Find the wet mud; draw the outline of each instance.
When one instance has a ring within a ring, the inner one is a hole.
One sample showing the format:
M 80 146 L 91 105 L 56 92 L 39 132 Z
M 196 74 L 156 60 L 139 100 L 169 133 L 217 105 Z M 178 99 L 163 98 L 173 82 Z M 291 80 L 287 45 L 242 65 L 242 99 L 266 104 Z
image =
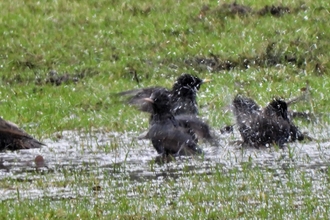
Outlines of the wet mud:
M 20 74 L 16 74 L 8 76 L 2 76 L 2 81 L 3 81 L 9 84 L 30 83 L 34 83 L 34 84 L 39 86 L 43 85 L 48 84 L 56 86 L 59 86 L 63 84 L 71 84 L 80 82 L 83 79 L 87 77 L 92 77 L 99 74 L 100 73 L 96 70 L 92 69 L 83 69 L 83 70 L 73 73 L 60 73 L 55 70 L 51 70 L 44 76 L 41 75 L 35 76 L 28 78 L 25 76 Z
M 286 65 L 288 64 L 295 65 L 299 68 L 302 68 L 304 64 L 304 58 L 291 53 L 288 53 L 280 48 L 276 46 L 276 43 L 269 43 L 263 52 L 258 55 L 253 57 L 241 56 L 237 59 L 226 59 L 214 54 L 209 54 L 209 56 L 201 57 L 203 56 L 198 56 L 191 58 L 186 59 L 184 62 L 187 65 L 193 68 L 199 69 L 203 67 L 208 69 L 210 72 L 228 71 L 236 68 L 241 69 L 247 69 L 251 67 L 262 67 L 262 68 L 275 66 L 281 64 Z
M 199 13 L 199 17 L 200 19 L 204 18 L 208 16 L 216 16 L 220 18 L 226 17 L 245 16 L 269 16 L 280 17 L 286 14 L 290 14 L 297 13 L 300 11 L 305 10 L 307 9 L 305 5 L 303 4 L 298 5 L 300 6 L 293 7 L 285 6 L 281 4 L 277 5 L 265 5 L 263 8 L 259 9 L 254 9 L 247 5 L 241 4 L 239 4 L 235 2 L 231 3 L 224 3 L 214 8 L 211 8 L 211 7 L 207 5 L 203 5 Z
M 87 69 L 80 72 L 72 74 L 67 73 L 63 73 L 61 74 L 54 70 L 49 71 L 48 76 L 43 79 L 39 78 L 38 80 L 37 78 L 36 84 L 40 85 L 45 84 L 50 84 L 56 86 L 58 86 L 62 84 L 66 84 L 77 83 L 81 80 L 86 77 L 91 77 L 98 74 L 98 72 L 90 69 Z

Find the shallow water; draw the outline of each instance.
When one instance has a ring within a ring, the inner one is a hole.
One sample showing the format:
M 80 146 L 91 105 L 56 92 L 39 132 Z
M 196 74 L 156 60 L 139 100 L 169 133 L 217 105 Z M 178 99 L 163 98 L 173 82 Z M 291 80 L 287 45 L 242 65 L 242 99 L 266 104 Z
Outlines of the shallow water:
M 240 138 L 238 133 L 220 135 L 220 147 L 210 146 L 206 144 L 201 144 L 205 152 L 205 156 L 189 157 L 182 157 L 174 161 L 164 164 L 154 163 L 158 155 L 148 140 L 139 140 L 135 138 L 140 134 L 129 132 L 123 133 L 107 132 L 96 130 L 88 133 L 76 131 L 64 131 L 53 136 L 58 138 L 43 140 L 47 146 L 40 149 L 25 150 L 14 152 L 6 152 L 0 153 L 0 180 L 9 179 L 30 183 L 43 180 L 45 174 L 52 174 L 55 182 L 69 182 L 69 184 L 57 185 L 47 184 L 41 188 L 34 184 L 28 185 L 21 189 L 10 187 L 0 188 L 1 200 L 17 198 L 27 198 L 50 197 L 54 199 L 73 198 L 80 196 L 89 196 L 91 190 L 89 186 L 75 188 L 75 175 L 80 172 L 91 173 L 98 181 L 95 187 L 104 187 L 119 186 L 118 182 L 128 188 L 150 181 L 154 184 L 161 184 L 167 177 L 176 178 L 185 178 L 183 175 L 191 171 L 195 174 L 207 174 L 212 175 L 220 166 L 223 172 L 234 168 L 241 170 L 244 165 L 249 164 L 249 166 L 275 170 L 277 174 L 273 179 L 282 181 L 281 176 L 290 168 L 294 168 L 298 171 L 302 169 L 313 179 L 323 178 L 314 170 L 327 170 L 330 163 L 330 141 L 325 140 L 306 143 L 294 143 L 284 150 L 271 148 L 261 149 L 242 149 L 230 143 Z M 329 136 L 329 131 L 320 128 L 312 130 L 310 135 L 319 140 Z M 40 163 L 38 168 L 34 160 L 38 155 L 42 155 L 45 163 Z M 323 187 L 319 184 L 314 184 L 315 191 Z M 116 184 L 107 180 L 110 176 L 116 181 Z M 134 190 L 127 196 L 134 196 Z

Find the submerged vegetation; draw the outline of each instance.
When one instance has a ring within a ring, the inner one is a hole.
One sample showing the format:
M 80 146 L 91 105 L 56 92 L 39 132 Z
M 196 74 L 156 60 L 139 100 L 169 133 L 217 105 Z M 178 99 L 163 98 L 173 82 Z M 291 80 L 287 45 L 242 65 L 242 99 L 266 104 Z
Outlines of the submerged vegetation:
M 171 219 L 294 218 L 329 218 L 329 119 L 330 57 L 329 2 L 324 0 L 310 1 L 235 1 L 181 1 L 169 0 L 133 1 L 101 0 L 63 1 L 0 1 L 0 33 L 2 41 L 0 45 L 0 98 L 1 117 L 17 124 L 34 137 L 48 145 L 39 150 L 0 153 L 0 191 L 3 195 L 0 219 L 115 219 Z M 198 94 L 199 114 L 217 131 L 234 121 L 229 105 L 237 93 L 244 94 L 264 106 L 275 96 L 287 99 L 298 96 L 308 87 L 311 91 L 307 98 L 289 108 L 316 116 L 312 121 L 296 120 L 295 124 L 315 138 L 311 143 L 291 144 L 285 149 L 241 150 L 230 143 L 240 135 L 219 133 L 220 146 L 208 147 L 207 143 L 200 143 L 205 150 L 205 156 L 181 159 L 165 164 L 159 164 L 150 142 L 137 140 L 136 136 L 148 128 L 148 116 L 125 104 L 114 94 L 126 90 L 158 85 L 170 88 L 177 77 L 184 72 L 213 80 L 201 88 Z M 45 164 L 35 159 L 40 153 L 45 160 Z

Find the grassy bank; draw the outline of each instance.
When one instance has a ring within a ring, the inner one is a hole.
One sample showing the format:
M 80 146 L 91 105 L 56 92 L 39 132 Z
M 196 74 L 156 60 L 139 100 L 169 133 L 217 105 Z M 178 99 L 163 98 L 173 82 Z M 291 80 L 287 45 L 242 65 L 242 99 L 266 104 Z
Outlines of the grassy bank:
M 283 219 L 290 218 L 298 219 L 307 218 L 321 219 L 329 217 L 329 195 L 325 192 L 329 191 L 328 182 L 329 174 L 320 175 L 317 183 L 305 172 L 297 172 L 293 166 L 282 173 L 275 170 L 261 170 L 255 167 L 252 171 L 249 165 L 240 170 L 234 169 L 227 172 L 216 165 L 212 175 L 199 175 L 193 172 L 188 172 L 178 178 L 167 178 L 165 182 L 149 181 L 132 183 L 129 179 L 117 179 L 109 176 L 101 182 L 103 189 L 98 192 L 93 191 L 93 183 L 90 178 L 78 173 L 73 183 L 67 182 L 67 188 L 74 190 L 73 196 L 68 198 L 58 198 L 50 192 L 41 194 L 41 198 L 27 199 L 14 199 L 3 202 L 0 214 L 1 218 L 20 219 L 112 219 L 116 218 L 123 219 L 170 219 L 218 219 L 257 218 Z M 315 184 L 319 186 L 319 190 L 313 189 Z M 50 180 L 43 177 L 44 184 Z

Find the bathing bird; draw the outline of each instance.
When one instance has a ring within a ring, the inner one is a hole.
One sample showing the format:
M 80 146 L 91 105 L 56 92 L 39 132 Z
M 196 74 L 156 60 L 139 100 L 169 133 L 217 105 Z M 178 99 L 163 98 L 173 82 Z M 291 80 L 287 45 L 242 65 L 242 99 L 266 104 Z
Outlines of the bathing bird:
M 3 120 L 5 119 L 0 118 L 0 151 L 11 150 L 11 151 L 24 149 L 39 148 L 44 144 L 35 139 L 17 126 L 17 125 L 9 121 Z
M 271 144 L 275 144 L 282 148 L 286 142 L 300 141 L 306 138 L 298 128 L 288 116 L 288 104 L 282 99 L 278 98 L 274 98 L 265 108 L 261 108 L 253 99 L 237 94 L 233 101 L 233 111 L 236 118 L 236 124 L 243 140 L 243 145 L 251 146 L 255 147 L 268 146 Z
M 145 137 L 146 139 L 150 139 L 154 147 L 159 154 L 166 156 L 170 155 L 177 156 L 182 155 L 186 156 L 203 153 L 202 149 L 197 145 L 197 135 L 189 124 L 189 123 L 184 124 L 184 120 L 177 120 L 172 111 L 171 110 L 171 98 L 168 94 L 168 90 L 164 89 L 157 89 L 151 94 L 150 98 L 144 98 L 144 101 L 151 103 L 153 118 L 153 122 L 150 127 Z M 197 124 L 202 122 L 196 122 Z
M 154 91 L 161 89 L 163 93 L 169 96 L 169 100 L 170 112 L 174 115 L 179 115 L 183 114 L 190 115 L 198 115 L 198 106 L 196 98 L 197 92 L 202 84 L 211 80 L 205 79 L 203 80 L 195 76 L 188 74 L 184 74 L 179 76 L 176 81 L 173 85 L 171 90 L 166 89 L 162 87 L 152 87 L 144 88 L 133 90 L 125 91 L 117 94 L 123 96 L 129 96 L 127 102 L 130 104 L 138 107 L 138 109 L 144 112 L 152 113 L 153 111 L 152 103 L 145 101 L 145 98 L 149 98 Z M 149 122 L 152 123 L 152 117 Z

